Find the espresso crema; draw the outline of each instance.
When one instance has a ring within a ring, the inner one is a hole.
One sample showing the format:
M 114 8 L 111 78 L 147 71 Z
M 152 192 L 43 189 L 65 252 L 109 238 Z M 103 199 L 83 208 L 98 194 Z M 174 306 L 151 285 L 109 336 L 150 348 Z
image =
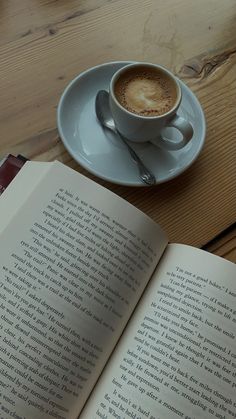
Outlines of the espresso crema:
M 153 117 L 163 115 L 172 109 L 176 102 L 177 98 L 177 90 L 174 81 L 164 72 L 158 69 L 147 67 L 149 66 L 141 66 L 128 69 L 120 75 L 114 86 L 114 94 L 119 103 L 127 110 L 135 114 L 147 117 Z

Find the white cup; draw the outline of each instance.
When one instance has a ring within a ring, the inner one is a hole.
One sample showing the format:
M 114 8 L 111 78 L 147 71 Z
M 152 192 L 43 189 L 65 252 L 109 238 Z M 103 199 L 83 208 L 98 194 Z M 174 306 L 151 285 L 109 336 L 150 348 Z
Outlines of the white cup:
M 182 96 L 181 87 L 178 81 L 170 71 L 161 66 L 149 63 L 139 62 L 141 63 L 133 63 L 119 69 L 113 76 L 110 83 L 109 94 L 109 99 L 111 111 L 118 131 L 127 139 L 137 143 L 149 141 L 162 148 L 169 150 L 177 150 L 183 148 L 191 139 L 193 135 L 193 129 L 191 123 L 176 114 L 180 105 Z M 140 67 L 147 69 L 156 70 L 172 81 L 176 89 L 176 99 L 171 109 L 160 115 L 150 116 L 146 116 L 131 112 L 121 105 L 117 98 L 116 99 L 114 88 L 117 81 L 126 71 L 130 71 L 132 69 L 140 69 Z M 165 136 L 163 130 L 170 127 L 177 129 L 182 135 L 177 135 L 175 140 L 169 139 Z

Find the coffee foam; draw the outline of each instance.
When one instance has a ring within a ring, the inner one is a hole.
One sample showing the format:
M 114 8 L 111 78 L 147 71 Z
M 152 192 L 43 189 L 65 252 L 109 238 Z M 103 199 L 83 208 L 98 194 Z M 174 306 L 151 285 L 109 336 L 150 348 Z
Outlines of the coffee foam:
M 122 74 L 115 84 L 114 91 L 115 91 L 115 95 L 120 104 L 129 111 L 136 114 L 146 116 L 159 116 L 166 113 L 171 110 L 175 103 L 177 98 L 177 93 L 175 85 L 171 78 L 170 78 L 163 72 L 153 69 L 146 68 L 140 67 L 142 68 L 134 68 Z

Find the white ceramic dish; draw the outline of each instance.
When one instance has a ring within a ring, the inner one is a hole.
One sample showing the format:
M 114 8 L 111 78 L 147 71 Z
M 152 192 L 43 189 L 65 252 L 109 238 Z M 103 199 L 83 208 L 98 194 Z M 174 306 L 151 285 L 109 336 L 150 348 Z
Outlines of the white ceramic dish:
M 66 148 L 72 157 L 82 166 L 90 172 L 99 177 L 114 183 L 130 186 L 147 186 L 140 180 L 137 167 L 126 148 L 113 133 L 103 129 L 97 120 L 95 112 L 95 98 L 98 90 L 103 89 L 108 90 L 110 80 L 115 71 L 130 62 L 109 62 L 86 70 L 69 83 L 62 95 L 58 105 L 57 122 L 60 136 Z M 158 184 L 171 180 L 183 172 L 196 160 L 204 144 L 206 131 L 205 117 L 201 106 L 198 100 L 191 90 L 180 80 L 183 95 L 178 114 L 191 121 L 194 131 L 193 139 L 185 147 L 177 151 L 167 151 L 159 148 L 150 143 L 130 143 L 147 167 L 155 174 Z M 168 136 L 176 134 L 176 130 L 168 131 Z

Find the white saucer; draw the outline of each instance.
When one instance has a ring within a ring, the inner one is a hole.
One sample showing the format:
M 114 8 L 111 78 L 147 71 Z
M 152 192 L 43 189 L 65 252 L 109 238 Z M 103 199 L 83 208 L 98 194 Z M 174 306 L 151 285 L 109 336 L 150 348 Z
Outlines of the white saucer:
M 59 134 L 66 148 L 72 157 L 82 166 L 90 172 L 99 177 L 114 183 L 132 186 L 147 186 L 139 179 L 138 168 L 131 158 L 125 146 L 110 132 L 102 128 L 96 118 L 95 109 L 95 99 L 97 92 L 101 89 L 108 90 L 111 77 L 121 67 L 131 62 L 122 62 L 105 63 L 87 70 L 72 80 L 63 93 L 58 106 L 57 119 Z M 197 158 L 204 144 L 206 129 L 204 113 L 199 102 L 194 94 L 181 80 L 182 90 L 182 101 L 178 113 L 193 123 L 194 135 L 191 141 L 183 148 L 177 151 L 165 151 L 149 143 L 138 144 L 129 142 L 146 165 L 156 176 L 158 184 L 165 182 L 179 175 L 191 165 Z

